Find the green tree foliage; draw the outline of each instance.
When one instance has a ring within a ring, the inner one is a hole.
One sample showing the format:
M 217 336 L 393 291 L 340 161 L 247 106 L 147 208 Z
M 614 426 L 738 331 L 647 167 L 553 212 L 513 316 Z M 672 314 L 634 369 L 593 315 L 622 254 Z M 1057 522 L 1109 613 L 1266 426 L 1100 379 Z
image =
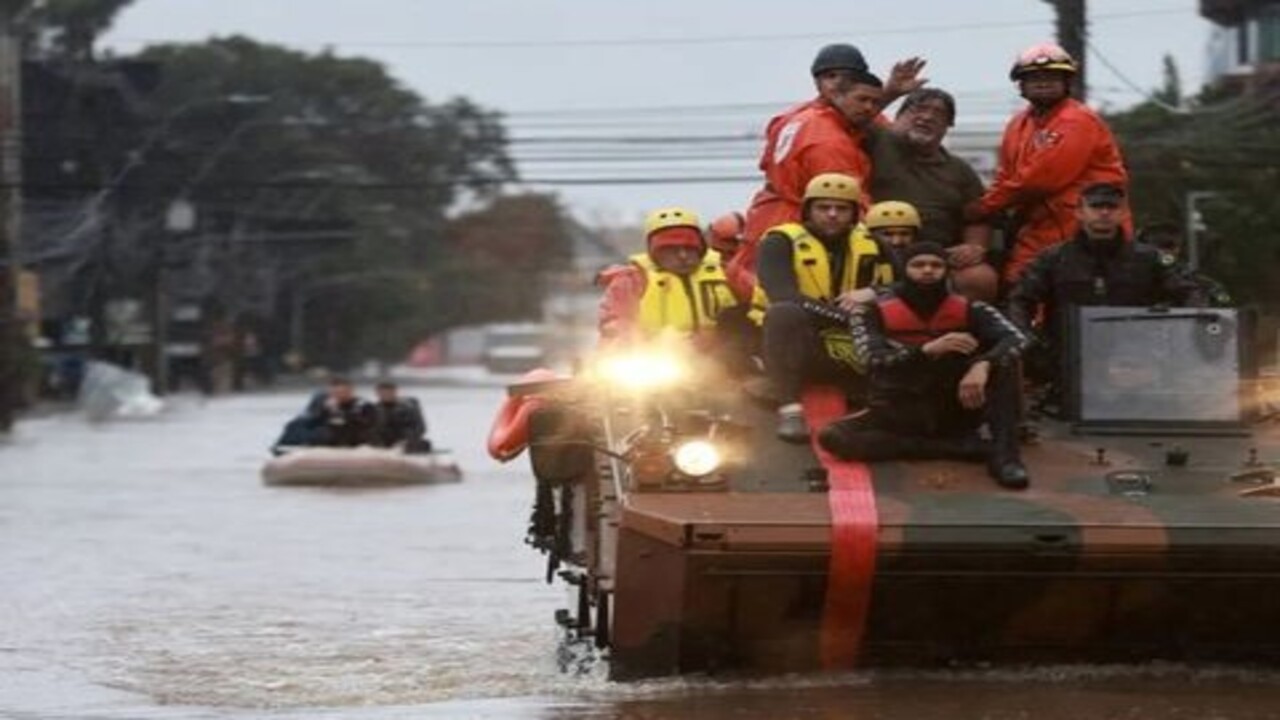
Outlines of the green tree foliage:
M 481 246 L 538 233 L 560 237 L 550 226 L 560 218 L 553 201 L 497 197 L 501 184 L 516 179 L 498 117 L 461 98 L 431 105 L 390 77 L 379 63 L 363 59 L 302 53 L 236 36 L 195 45 L 167 45 L 148 48 L 140 57 L 160 64 L 164 79 L 154 98 L 165 137 L 160 156 L 135 183 L 134 198 L 157 214 L 175 194 L 191 198 L 201 207 L 203 229 L 234 239 L 236 232 L 270 236 L 273 228 L 348 223 L 354 227 L 350 243 L 299 241 L 295 231 L 287 253 L 260 246 L 230 254 L 221 267 L 222 304 L 234 307 L 238 287 L 256 282 L 246 268 L 273 262 L 284 293 L 305 293 L 307 355 L 333 363 L 343 363 L 372 352 L 395 358 L 428 333 L 458 324 L 525 314 L 536 303 L 536 283 L 517 282 L 511 273 L 480 280 L 471 275 L 480 256 L 501 257 L 510 247 L 495 251 Z M 460 203 L 479 204 L 518 225 L 503 229 L 493 219 L 483 239 L 462 241 L 446 213 Z M 488 301 L 484 296 L 504 286 L 519 286 L 515 302 Z M 518 261 L 519 270 L 532 272 L 553 253 Z M 541 210 L 507 211 L 533 204 Z
M 449 235 L 453 256 L 450 260 L 452 286 L 439 299 L 458 303 L 468 319 L 486 321 L 539 319 L 548 271 L 563 267 L 569 256 L 569 238 L 562 211 L 554 197 L 544 194 L 529 193 L 496 198 L 485 207 L 459 216 L 450 224 Z
M 28 0 L 23 4 L 29 11 L 23 21 L 28 31 L 28 46 L 38 50 L 42 53 L 73 60 L 84 61 L 93 59 L 95 41 L 112 23 L 121 10 L 131 4 L 135 0 L 45 0 L 39 3 Z
M 1208 192 L 1214 194 L 1198 205 L 1203 226 L 1200 233 L 1202 266 L 1222 281 L 1240 301 L 1258 304 L 1271 313 L 1280 312 L 1280 286 L 1271 278 L 1280 256 L 1280 206 L 1273 200 L 1280 178 L 1280 83 L 1224 86 L 1207 89 L 1184 111 L 1174 112 L 1153 102 L 1108 117 L 1122 147 L 1131 176 L 1136 225 L 1161 220 L 1185 224 L 1189 192 Z M 1162 101 L 1175 99 L 1167 93 Z

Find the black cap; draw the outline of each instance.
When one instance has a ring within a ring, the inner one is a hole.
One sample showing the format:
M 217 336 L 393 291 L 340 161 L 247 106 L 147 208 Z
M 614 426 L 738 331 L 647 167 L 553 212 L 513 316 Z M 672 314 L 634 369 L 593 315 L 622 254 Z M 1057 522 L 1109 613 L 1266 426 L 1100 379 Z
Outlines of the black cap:
M 868 65 L 861 51 L 853 45 L 839 43 L 825 46 L 819 50 L 811 66 L 811 75 L 815 77 L 830 70 L 848 70 L 860 73 L 868 72 Z
M 946 250 L 938 243 L 930 241 L 921 241 L 910 244 L 904 251 L 902 256 L 904 265 L 917 256 L 930 255 L 946 260 L 947 256 Z
M 1125 200 L 1125 192 L 1122 186 L 1112 183 L 1101 182 L 1088 185 L 1081 192 L 1081 199 L 1084 204 L 1091 205 L 1106 204 L 1119 205 Z

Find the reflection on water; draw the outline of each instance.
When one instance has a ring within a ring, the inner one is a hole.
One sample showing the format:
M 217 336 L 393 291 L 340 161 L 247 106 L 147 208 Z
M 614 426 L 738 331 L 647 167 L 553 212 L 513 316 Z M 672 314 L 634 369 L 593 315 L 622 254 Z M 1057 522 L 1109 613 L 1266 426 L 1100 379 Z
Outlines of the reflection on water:
M 455 718 L 886 718 L 1271 718 L 1280 716 L 1280 684 L 1274 674 L 1164 667 L 855 675 L 745 681 L 674 679 L 617 686 L 593 676 L 565 677 L 555 670 L 553 610 L 563 601 L 563 591 L 543 585 L 541 559 L 521 544 L 532 489 L 520 466 L 497 467 L 482 454 L 483 435 L 502 392 L 500 388 L 419 388 L 438 443 L 454 449 L 466 475 L 463 484 L 364 491 L 263 487 L 256 474 L 278 425 L 304 402 L 304 393 L 187 402 L 157 421 L 90 426 L 70 415 L 27 422 L 0 454 L 0 718 Z

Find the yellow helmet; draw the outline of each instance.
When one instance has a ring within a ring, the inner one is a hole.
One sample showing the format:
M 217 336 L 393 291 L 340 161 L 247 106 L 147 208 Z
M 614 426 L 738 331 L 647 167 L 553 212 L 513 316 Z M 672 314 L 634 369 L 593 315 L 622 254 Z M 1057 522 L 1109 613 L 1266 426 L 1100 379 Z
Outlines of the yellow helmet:
M 918 230 L 922 227 L 922 221 L 916 208 L 911 204 L 901 201 L 885 201 L 874 204 L 868 211 L 864 221 L 867 229 L 877 229 L 891 227 L 912 227 Z
M 858 180 L 851 176 L 840 173 L 822 173 L 812 178 L 806 186 L 803 200 L 806 202 L 817 199 L 829 199 L 842 200 L 858 204 L 861 198 L 861 192 Z
M 701 232 L 701 225 L 698 215 L 691 210 L 680 207 L 669 207 L 653 210 L 646 216 L 644 229 L 646 238 L 660 230 L 677 227 L 690 227 Z

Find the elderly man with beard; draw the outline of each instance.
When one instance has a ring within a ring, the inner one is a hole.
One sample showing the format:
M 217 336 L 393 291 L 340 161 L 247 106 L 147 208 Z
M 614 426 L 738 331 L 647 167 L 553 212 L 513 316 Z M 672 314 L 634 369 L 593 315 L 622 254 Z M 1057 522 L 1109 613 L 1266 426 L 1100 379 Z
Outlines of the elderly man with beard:
M 1149 245 L 1131 242 L 1125 236 L 1124 227 L 1128 214 L 1125 192 L 1118 183 L 1095 183 L 1083 189 L 1075 213 L 1079 229 L 1071 240 L 1042 251 L 1029 266 L 1009 297 L 1009 318 L 1022 329 L 1028 332 L 1038 317 L 1044 320 L 1036 361 L 1028 364 L 1033 379 L 1052 382 L 1058 379 L 1057 361 L 1063 357 L 1062 338 L 1070 309 L 1077 306 L 1120 306 L 1147 307 L 1157 305 L 1203 306 L 1207 300 L 1197 285 L 1161 259 L 1160 253 Z
M 943 89 L 923 88 L 910 93 L 904 101 L 891 128 L 872 128 L 864 144 L 872 156 L 871 195 L 879 201 L 900 201 L 908 203 L 919 212 L 921 224 L 918 236 L 920 240 L 935 242 L 947 249 L 953 289 L 975 300 L 994 301 L 998 289 L 998 276 L 985 259 L 992 232 L 986 223 L 964 221 L 964 207 L 983 196 L 983 184 L 968 162 L 949 154 L 943 145 L 948 129 L 954 125 L 956 110 L 954 98 Z
M 1000 486 L 1011 489 L 1027 488 L 1029 476 L 1021 461 L 1018 434 L 1020 403 L 1018 360 L 1028 338 L 993 307 L 947 290 L 947 252 L 934 242 L 918 242 L 905 252 L 905 277 L 889 292 L 855 310 L 851 324 L 855 353 L 869 370 L 868 408 L 831 423 L 819 433 L 819 443 L 837 457 L 867 461 L 902 459 L 951 459 L 987 461 L 989 473 Z M 993 441 L 982 441 L 976 432 L 986 421 Z

